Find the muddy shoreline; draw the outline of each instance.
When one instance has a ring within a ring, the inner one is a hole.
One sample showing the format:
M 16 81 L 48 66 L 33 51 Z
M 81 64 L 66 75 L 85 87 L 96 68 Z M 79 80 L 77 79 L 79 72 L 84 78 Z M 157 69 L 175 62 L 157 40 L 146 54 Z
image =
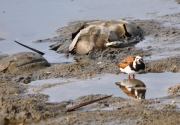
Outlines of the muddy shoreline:
M 137 44 L 133 44 L 127 47 L 121 48 L 109 48 L 103 51 L 96 51 L 88 55 L 82 56 L 71 55 L 67 53 L 67 48 L 71 41 L 71 33 L 77 28 L 79 24 L 85 21 L 78 21 L 69 23 L 68 26 L 60 28 L 56 32 L 60 35 L 57 37 L 50 38 L 34 41 L 35 42 L 53 42 L 51 48 L 56 48 L 57 53 L 66 53 L 65 56 L 75 57 L 75 61 L 70 63 L 52 64 L 48 67 L 41 70 L 22 74 L 8 74 L 0 73 L 0 90 L 2 94 L 0 98 L 0 106 L 1 104 L 0 116 L 2 119 L 1 123 L 9 125 L 30 124 L 36 124 L 40 125 L 47 124 L 51 125 L 66 124 L 74 125 L 75 124 L 149 124 L 179 124 L 179 107 L 175 104 L 179 103 L 179 85 L 169 88 L 170 94 L 164 97 L 152 99 L 140 100 L 130 99 L 119 97 L 112 97 L 99 102 L 94 105 L 100 109 L 98 110 L 92 111 L 85 108 L 78 109 L 77 111 L 71 112 L 66 112 L 66 106 L 72 103 L 72 100 L 55 103 L 48 102 L 48 95 L 40 94 L 28 94 L 26 93 L 29 86 L 29 82 L 36 80 L 62 77 L 63 78 L 75 78 L 86 79 L 90 77 L 93 77 L 97 74 L 107 73 L 120 75 L 119 69 L 115 65 L 115 63 L 127 56 L 142 55 L 145 59 L 146 69 L 140 73 L 158 73 L 167 71 L 174 72 L 180 72 L 180 57 L 179 53 L 180 49 L 178 45 L 180 42 L 180 27 L 176 28 L 170 25 L 167 26 L 163 24 L 167 22 L 173 24 L 172 20 L 177 23 L 179 22 L 180 13 L 158 17 L 153 20 L 131 20 L 131 22 L 141 27 L 144 31 L 144 40 L 149 36 L 153 37 L 153 40 L 147 40 L 148 43 L 146 47 L 136 47 Z M 73 104 L 75 104 L 105 96 L 100 94 L 96 95 L 92 94 L 93 95 L 83 96 L 73 100 Z M 174 103 L 167 104 L 162 101 L 168 99 L 176 99 Z M 163 55 L 164 58 L 152 59 L 150 58 L 159 54 Z M 106 107 L 113 108 L 109 110 L 101 110 Z M 45 89 L 48 86 L 44 86 Z

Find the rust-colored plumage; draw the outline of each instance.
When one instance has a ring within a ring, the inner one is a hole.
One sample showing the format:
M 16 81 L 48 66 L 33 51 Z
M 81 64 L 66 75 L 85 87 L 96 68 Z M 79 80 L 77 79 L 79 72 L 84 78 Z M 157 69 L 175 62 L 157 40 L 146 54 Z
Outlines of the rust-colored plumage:
M 119 68 L 123 68 L 124 69 L 125 68 L 132 63 L 133 63 L 133 62 L 135 58 L 136 57 L 131 56 L 129 57 L 127 57 L 118 63 L 117 65 Z
M 125 86 L 119 85 L 119 87 L 124 91 L 122 92 L 126 93 L 126 95 L 134 98 L 138 98 L 137 97 L 134 92 L 128 90 Z
M 131 56 L 125 58 L 117 64 L 115 64 L 119 67 L 120 71 L 128 74 L 128 78 L 130 79 L 131 78 L 130 75 L 131 73 L 133 76 L 134 79 L 135 77 L 135 75 L 133 74 L 140 72 L 138 71 L 143 70 L 145 69 L 145 65 L 143 61 L 143 58 L 140 56 L 135 56 L 137 57 Z

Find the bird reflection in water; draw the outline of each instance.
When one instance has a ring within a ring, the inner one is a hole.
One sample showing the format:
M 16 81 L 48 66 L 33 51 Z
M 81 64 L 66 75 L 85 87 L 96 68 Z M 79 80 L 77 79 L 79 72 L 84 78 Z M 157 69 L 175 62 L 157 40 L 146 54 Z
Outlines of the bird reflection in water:
M 131 97 L 138 99 L 145 99 L 146 87 L 146 86 L 141 80 L 135 79 L 123 79 L 122 82 L 116 82 L 116 86 L 117 85 L 122 89 L 124 93 Z

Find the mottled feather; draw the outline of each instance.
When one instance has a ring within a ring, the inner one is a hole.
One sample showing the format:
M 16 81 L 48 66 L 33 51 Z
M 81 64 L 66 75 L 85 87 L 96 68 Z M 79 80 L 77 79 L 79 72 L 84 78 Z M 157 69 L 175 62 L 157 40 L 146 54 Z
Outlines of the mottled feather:
M 128 57 L 119 62 L 117 65 L 119 68 L 123 68 L 123 69 L 132 63 L 133 63 L 133 62 L 135 58 L 136 57 L 129 56 L 131 57 Z

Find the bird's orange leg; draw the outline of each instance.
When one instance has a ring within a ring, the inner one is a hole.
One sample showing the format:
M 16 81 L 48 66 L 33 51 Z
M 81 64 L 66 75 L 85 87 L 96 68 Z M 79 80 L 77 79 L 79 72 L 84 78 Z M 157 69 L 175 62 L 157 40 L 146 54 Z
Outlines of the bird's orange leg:
M 128 79 L 131 79 L 131 77 L 129 73 L 128 75 Z
M 135 75 L 133 73 L 133 79 L 135 79 Z

